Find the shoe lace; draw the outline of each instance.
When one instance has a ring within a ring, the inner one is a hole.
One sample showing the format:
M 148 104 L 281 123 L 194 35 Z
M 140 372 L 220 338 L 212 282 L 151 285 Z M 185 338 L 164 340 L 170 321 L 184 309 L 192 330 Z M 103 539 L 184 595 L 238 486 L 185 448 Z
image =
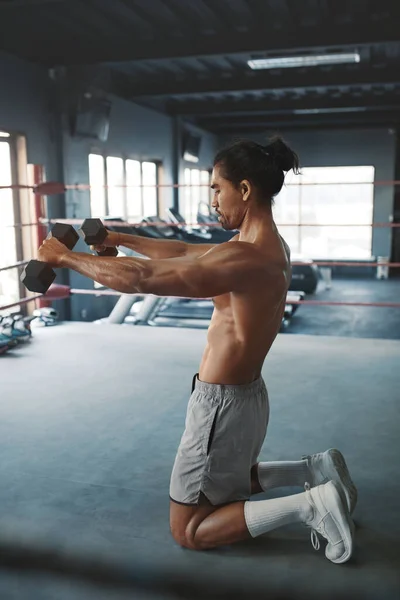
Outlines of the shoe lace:
M 311 527 L 311 543 L 314 549 L 314 550 L 318 551 L 320 548 L 320 542 L 318 537 L 317 530 Z M 304 486 L 305 492 L 310 491 L 310 485 L 307 481 Z

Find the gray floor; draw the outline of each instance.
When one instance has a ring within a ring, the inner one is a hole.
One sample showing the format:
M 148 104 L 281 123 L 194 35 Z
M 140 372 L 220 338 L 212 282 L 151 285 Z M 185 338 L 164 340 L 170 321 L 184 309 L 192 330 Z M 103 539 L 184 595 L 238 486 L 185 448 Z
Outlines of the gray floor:
M 398 578 L 400 521 L 398 515 L 400 484 L 398 473 L 399 437 L 400 343 L 395 341 L 296 335 L 279 335 L 263 371 L 271 397 L 271 422 L 261 458 L 265 460 L 289 460 L 334 446 L 342 449 L 359 490 L 359 502 L 354 515 L 358 527 L 355 557 L 346 566 L 333 565 L 324 556 L 323 550 L 313 551 L 306 527 L 291 527 L 275 531 L 267 536 L 211 552 L 197 553 L 179 548 L 170 537 L 168 522 L 168 487 L 170 471 L 183 427 L 192 376 L 197 369 L 206 334 L 201 330 L 115 326 L 71 323 L 35 331 L 35 339 L 23 349 L 0 358 L 0 550 L 3 528 L 19 537 L 25 529 L 52 544 L 90 553 L 104 552 L 134 562 L 138 557 L 156 569 L 166 564 L 182 571 L 193 568 L 204 579 L 216 572 L 227 583 L 241 579 L 241 588 L 250 590 L 256 582 L 268 592 L 272 587 L 294 588 L 295 598 L 324 598 L 336 590 L 339 597 L 383 598 L 389 600 L 399 597 L 400 588 Z M 124 595 L 41 576 L 31 576 L 0 570 L 0 599 L 77 600 L 154 597 L 147 594 Z M 301 490 L 275 490 L 271 497 Z M 363 590 L 356 596 L 354 589 Z

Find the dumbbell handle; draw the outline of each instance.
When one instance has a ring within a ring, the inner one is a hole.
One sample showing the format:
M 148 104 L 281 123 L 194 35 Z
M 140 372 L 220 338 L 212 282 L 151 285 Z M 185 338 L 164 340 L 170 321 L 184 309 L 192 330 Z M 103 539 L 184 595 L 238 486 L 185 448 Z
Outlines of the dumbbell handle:
M 106 247 L 105 250 L 101 251 L 97 251 L 97 255 L 101 257 L 114 257 L 118 256 L 118 249 L 115 247 Z
M 84 240 L 88 245 L 101 246 L 103 242 L 107 236 L 107 230 L 103 223 L 102 223 L 100 219 L 85 219 L 80 229 L 83 235 Z M 107 256 L 110 257 L 115 257 L 118 255 L 118 251 L 116 247 L 111 246 L 109 247 L 104 247 L 105 250 L 97 251 L 97 255 L 103 257 Z

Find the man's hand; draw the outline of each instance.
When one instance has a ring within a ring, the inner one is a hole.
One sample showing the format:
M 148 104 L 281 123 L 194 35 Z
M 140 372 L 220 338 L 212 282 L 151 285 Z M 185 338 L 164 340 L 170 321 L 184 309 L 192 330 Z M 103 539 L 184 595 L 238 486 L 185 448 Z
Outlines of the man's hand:
M 105 248 L 110 247 L 116 247 L 121 244 L 120 243 L 120 236 L 119 232 L 107 231 L 107 236 L 103 241 L 101 245 L 92 245 L 91 244 L 90 249 L 97 252 L 101 252 L 105 250 Z
M 71 252 L 68 248 L 57 239 L 53 237 L 49 237 L 49 238 L 45 240 L 38 250 L 38 260 L 44 262 L 53 267 L 60 267 L 63 257 Z

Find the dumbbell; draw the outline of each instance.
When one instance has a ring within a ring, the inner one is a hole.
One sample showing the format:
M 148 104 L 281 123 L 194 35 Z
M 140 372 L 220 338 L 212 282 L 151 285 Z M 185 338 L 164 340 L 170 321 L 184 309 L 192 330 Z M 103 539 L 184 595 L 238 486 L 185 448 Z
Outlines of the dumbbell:
M 30 260 L 22 273 L 20 279 L 27 289 L 33 292 L 42 293 L 46 293 L 56 277 L 54 270 L 46 263 L 38 260 Z M 56 238 L 71 251 L 79 240 L 79 235 L 71 224 L 56 223 L 50 232 L 50 236 Z
M 106 239 L 108 232 L 101 219 L 89 218 L 91 219 L 85 219 L 80 229 L 83 238 L 86 244 L 90 246 L 101 246 L 104 240 Z M 104 250 L 97 252 L 97 255 L 103 257 L 115 257 L 119 254 L 117 248 L 113 247 L 105 247 Z

